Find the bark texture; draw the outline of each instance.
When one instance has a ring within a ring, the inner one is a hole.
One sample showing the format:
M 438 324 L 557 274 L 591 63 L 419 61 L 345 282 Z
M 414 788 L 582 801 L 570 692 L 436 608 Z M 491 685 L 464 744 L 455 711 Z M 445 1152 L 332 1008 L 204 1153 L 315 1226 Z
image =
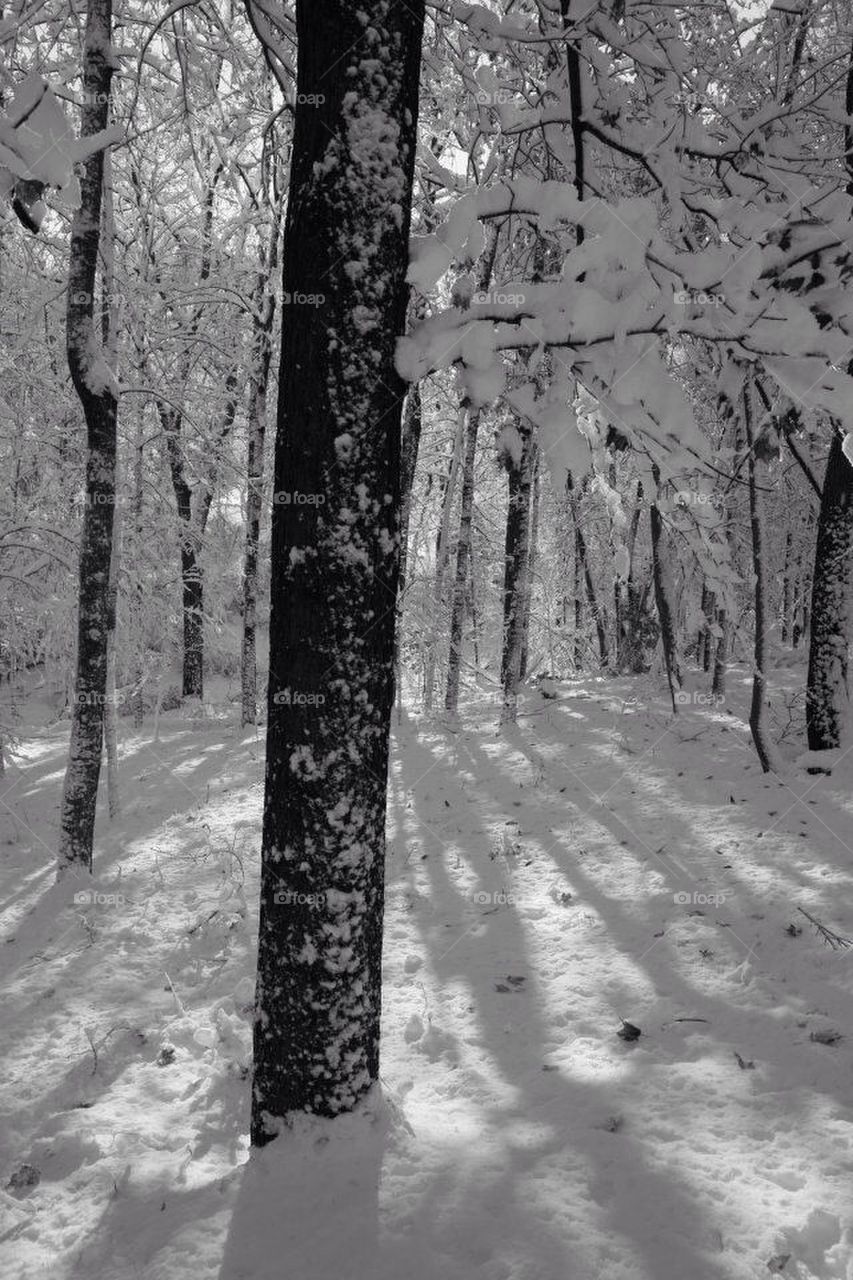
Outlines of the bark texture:
M 295 1112 L 331 1116 L 351 1110 L 378 1078 L 388 739 L 393 698 L 394 629 L 399 568 L 400 426 L 404 389 L 394 365 L 396 339 L 405 329 L 408 244 L 424 2 L 297 0 L 298 76 L 284 255 L 284 295 L 321 298 L 283 328 L 274 488 L 314 499 L 274 504 L 272 529 L 270 668 L 251 1134 L 253 1145 L 265 1144 Z
M 94 302 L 103 194 L 104 154 L 100 150 L 87 159 L 81 177 L 81 203 L 72 221 L 66 319 L 68 368 L 85 417 L 87 434 L 85 502 L 80 548 L 76 677 L 69 752 L 62 802 L 58 856 L 58 875 L 72 868 L 91 871 L 96 804 L 102 756 L 104 703 L 107 691 L 107 662 L 111 552 L 115 495 L 117 398 L 114 380 L 98 346 L 94 324 Z M 112 74 L 110 47 L 112 14 L 111 0 L 91 0 L 87 14 L 83 68 L 84 100 L 81 123 L 81 136 L 90 136 L 107 128 Z

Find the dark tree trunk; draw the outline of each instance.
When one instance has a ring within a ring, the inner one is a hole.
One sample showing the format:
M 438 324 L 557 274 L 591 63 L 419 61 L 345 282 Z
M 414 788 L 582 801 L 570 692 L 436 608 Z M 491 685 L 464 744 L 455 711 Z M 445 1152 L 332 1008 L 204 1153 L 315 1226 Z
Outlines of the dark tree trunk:
M 515 722 L 524 642 L 525 605 L 530 565 L 531 500 L 534 445 L 531 428 L 519 421 L 517 425 L 522 441 L 521 456 L 517 462 L 507 455 L 508 499 L 505 538 L 502 653 L 501 671 L 502 703 L 500 719 L 501 724 Z
M 443 629 L 446 599 L 446 579 L 450 564 L 450 529 L 458 476 L 462 463 L 467 413 L 464 407 L 460 407 L 447 478 L 443 491 L 441 516 L 436 540 L 432 614 L 425 647 L 423 707 L 428 712 L 432 710 L 438 659 L 439 636 Z
M 848 701 L 848 660 L 851 589 L 853 582 L 853 467 L 843 453 L 841 435 L 836 431 L 833 436 L 825 474 L 818 524 L 813 579 L 806 708 L 808 744 L 811 751 L 840 747 Z
M 597 595 L 589 566 L 586 542 L 582 530 L 578 503 L 572 477 L 570 473 L 567 478 L 567 489 L 575 527 L 575 578 L 576 666 L 580 665 L 577 645 L 582 615 L 582 603 L 579 579 L 581 575 L 585 586 L 586 596 L 596 629 L 601 667 L 606 668 L 609 663 L 609 652 L 606 629 L 601 611 L 598 604 Z
M 744 422 L 747 452 L 749 501 L 751 526 L 755 613 L 754 638 L 754 672 L 749 724 L 757 754 L 764 772 L 777 771 L 775 752 L 766 725 L 767 683 L 767 602 L 763 515 L 756 477 L 755 441 L 749 387 L 747 383 L 743 391 Z
M 465 454 L 463 465 L 460 524 L 451 617 L 445 709 L 455 713 L 458 707 L 464 618 L 470 559 L 474 488 L 474 470 L 480 415 L 479 410 L 468 409 Z
M 207 473 L 199 487 L 194 512 L 193 491 L 187 480 L 181 437 L 183 416 L 181 411 L 160 402 L 159 406 L 179 521 L 181 565 L 183 637 L 182 692 L 183 697 L 203 699 L 204 651 L 204 585 L 202 553 L 205 530 L 212 502 L 218 466 L 220 448 L 230 433 L 236 416 L 237 401 L 236 397 L 237 377 L 232 369 L 226 380 L 226 398 L 219 426 L 213 442 Z
M 629 567 L 625 593 L 627 606 L 623 612 L 623 626 L 620 638 L 622 647 L 618 657 L 618 670 L 640 675 L 645 670 L 644 649 L 641 633 L 641 624 L 644 614 L 643 595 L 637 582 L 635 559 L 636 543 L 639 527 L 643 494 L 642 482 L 638 480 L 634 510 L 632 516 L 627 544 Z
M 678 651 L 676 623 L 671 597 L 671 588 L 669 578 L 669 566 L 665 548 L 663 522 L 656 500 L 650 507 L 650 522 L 654 588 L 666 671 L 673 711 L 677 711 L 676 692 L 681 689 L 682 681 Z M 655 483 L 659 488 L 660 480 L 658 468 L 654 466 L 653 473 Z
M 113 379 L 97 346 L 94 325 L 94 298 L 99 249 L 104 162 L 102 150 L 86 159 L 81 178 L 81 204 L 72 222 L 67 300 L 67 354 L 70 373 L 85 416 L 87 431 L 86 494 L 80 550 L 77 659 L 69 754 L 62 801 L 58 858 L 58 875 L 72 868 L 91 871 L 95 815 L 103 742 L 103 710 L 107 686 L 107 650 L 111 555 L 115 493 L 117 400 Z M 82 136 L 92 136 L 107 127 L 112 73 L 111 44 L 112 0 L 90 0 L 84 46 Z
M 530 630 L 532 611 L 534 583 L 534 576 L 536 569 L 538 549 L 541 489 L 541 469 L 538 447 L 534 447 L 534 453 L 532 462 L 533 476 L 531 496 L 531 512 L 528 567 L 526 577 L 526 587 L 523 605 L 522 651 L 520 661 L 520 680 L 524 681 L 528 675 Z
M 791 599 L 792 547 L 792 533 L 789 527 L 786 533 L 782 588 L 781 615 L 781 640 L 784 645 L 788 642 L 790 631 Z
M 298 76 L 284 255 L 284 289 L 292 295 L 323 296 L 283 330 L 275 469 L 275 490 L 298 490 L 315 502 L 274 506 L 272 523 L 270 669 L 251 1135 L 254 1146 L 267 1143 L 294 1112 L 333 1116 L 353 1109 L 378 1078 L 388 741 L 393 698 L 394 631 L 399 567 L 400 425 L 404 388 L 395 370 L 395 346 L 406 320 L 408 245 L 424 0 L 363 0 L 297 0 Z

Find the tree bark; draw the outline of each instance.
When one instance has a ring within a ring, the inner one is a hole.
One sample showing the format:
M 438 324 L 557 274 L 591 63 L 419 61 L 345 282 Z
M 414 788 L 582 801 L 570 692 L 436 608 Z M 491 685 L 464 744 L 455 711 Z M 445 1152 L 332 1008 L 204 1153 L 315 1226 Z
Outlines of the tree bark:
M 719 701 L 724 701 L 726 693 L 726 682 L 729 632 L 729 624 L 726 611 L 723 607 L 718 610 L 717 620 L 720 632 L 715 649 L 711 693 Z
M 500 724 L 515 723 L 524 645 L 525 607 L 530 567 L 531 500 L 535 444 L 531 426 L 517 422 L 522 442 L 520 459 L 516 462 L 508 455 L 506 459 L 508 482 L 508 501 L 505 540 L 502 655 L 501 672 L 502 700 Z
M 394 631 L 399 567 L 400 423 L 404 389 L 394 364 L 396 342 L 405 326 L 409 230 L 424 0 L 363 0 L 297 0 L 298 76 L 284 255 L 284 291 L 323 298 L 283 330 L 274 486 L 315 496 L 313 503 L 274 505 L 272 521 L 270 667 L 251 1134 L 255 1147 L 267 1143 L 294 1112 L 331 1117 L 353 1109 L 378 1078 L 388 741 L 393 700 Z
M 254 348 L 247 417 L 247 480 L 246 523 L 242 591 L 241 692 L 241 722 L 243 726 L 257 723 L 257 670 L 256 647 L 258 555 L 263 495 L 267 394 L 272 354 L 272 333 L 275 310 L 275 293 L 271 283 L 271 274 L 277 269 L 280 212 L 275 208 L 268 249 L 262 261 L 256 292 L 256 312 L 254 318 Z
M 427 638 L 424 674 L 424 686 L 423 707 L 426 712 L 432 711 L 438 655 L 438 641 L 445 613 L 445 592 L 446 576 L 450 561 L 450 526 L 459 470 L 462 463 L 467 411 L 463 405 L 459 410 L 448 476 L 442 499 L 441 517 L 436 542 L 433 606 Z
M 609 651 L 606 628 L 598 600 L 589 564 L 586 543 L 581 524 L 579 508 L 571 474 L 567 479 L 567 489 L 575 526 L 575 585 L 576 665 L 579 665 L 578 637 L 582 619 L 582 602 L 579 579 L 581 575 L 585 586 L 586 596 L 596 629 L 601 667 L 606 668 L 609 663 Z
M 743 393 L 744 426 L 747 450 L 749 499 L 754 581 L 755 622 L 754 629 L 754 671 L 749 723 L 755 747 L 764 772 L 778 771 L 775 750 L 766 727 L 767 681 L 767 607 L 763 515 L 760 495 L 756 481 L 755 437 L 753 427 L 749 384 L 745 383 Z
M 840 747 L 848 705 L 848 659 L 853 556 L 853 467 L 843 453 L 841 435 L 835 430 L 827 463 L 818 522 L 813 578 L 806 705 L 808 744 L 810 750 L 825 750 Z
M 673 712 L 677 712 L 676 692 L 681 689 L 682 681 L 679 657 L 675 616 L 671 598 L 669 575 L 669 567 L 663 542 L 663 522 L 656 499 L 650 506 L 650 523 L 654 587 L 665 665 Z M 659 492 L 660 480 L 659 469 L 653 465 L 653 477 Z
M 468 409 L 462 486 L 460 524 L 451 617 L 445 709 L 454 714 L 458 707 L 463 631 L 471 542 L 474 489 L 474 472 L 480 415 L 480 411 Z
M 62 802 L 58 858 L 58 875 L 73 868 L 91 871 L 96 804 L 102 754 L 103 711 L 107 685 L 107 645 L 110 567 L 115 493 L 117 398 L 114 379 L 98 346 L 94 324 L 94 297 L 99 248 L 104 165 L 103 151 L 97 151 L 86 160 L 81 177 L 81 203 L 72 221 L 66 317 L 68 363 L 72 381 L 81 404 L 87 427 L 86 494 L 80 550 L 76 676 L 69 751 Z M 85 138 L 107 128 L 111 78 L 111 0 L 89 0 L 83 59 L 84 104 L 81 115 L 81 133 Z

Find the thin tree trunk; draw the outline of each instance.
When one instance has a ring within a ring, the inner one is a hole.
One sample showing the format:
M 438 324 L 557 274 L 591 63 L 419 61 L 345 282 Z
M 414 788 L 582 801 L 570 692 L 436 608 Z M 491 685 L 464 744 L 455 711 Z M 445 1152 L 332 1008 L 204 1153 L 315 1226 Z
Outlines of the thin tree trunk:
M 404 388 L 395 369 L 395 346 L 405 327 L 409 231 L 424 1 L 297 0 L 298 77 L 284 256 L 285 291 L 322 294 L 323 301 L 283 331 L 274 487 L 324 495 L 324 503 L 274 506 L 272 519 L 270 667 L 251 1126 L 252 1144 L 262 1146 L 297 1112 L 333 1116 L 352 1110 L 378 1079 L 388 745 L 393 699 L 394 632 L 399 568 L 400 424 Z
M 787 643 L 789 638 L 791 621 L 791 583 L 792 561 L 792 532 L 789 527 L 786 533 L 783 573 L 781 612 L 781 640 L 783 644 Z
M 462 460 L 467 410 L 461 406 L 458 416 L 448 476 L 443 496 L 440 523 L 436 543 L 436 558 L 432 614 L 427 641 L 424 681 L 423 709 L 428 712 L 432 710 L 437 662 L 438 639 L 444 615 L 446 575 L 450 558 L 450 524 L 457 483 L 457 479 Z
M 419 384 L 415 383 L 409 387 L 404 406 L 401 439 L 401 507 L 400 530 L 400 564 L 398 594 L 396 605 L 395 648 L 394 661 L 395 687 L 398 709 L 398 720 L 402 719 L 402 686 L 401 653 L 405 599 L 408 584 L 409 540 L 412 498 L 422 427 L 422 404 Z
M 267 394 L 272 353 L 272 332 L 275 310 L 275 293 L 271 283 L 271 275 L 277 269 L 280 210 L 279 206 L 274 210 L 268 250 L 262 261 L 256 294 L 257 309 L 254 332 L 254 365 L 250 386 L 247 420 L 247 481 L 246 522 L 242 592 L 241 686 L 241 725 L 257 724 L 257 669 L 256 646 L 258 556 L 263 495 Z
M 578 574 L 582 574 L 587 599 L 596 629 L 601 667 L 606 668 L 609 663 L 609 652 L 606 629 L 600 608 L 589 564 L 585 538 L 582 531 L 578 501 L 571 474 L 567 478 L 567 489 L 575 526 L 575 613 L 576 629 L 580 627 L 578 603 L 580 598 L 578 579 Z
M 451 617 L 445 709 L 452 713 L 457 711 L 458 705 L 464 617 L 470 555 L 474 489 L 474 472 L 480 411 L 468 408 L 462 486 L 460 523 Z
M 518 427 L 522 442 L 520 461 L 507 457 L 508 499 L 505 540 L 502 656 L 501 669 L 502 703 L 500 724 L 515 723 L 524 641 L 524 614 L 530 563 L 531 498 L 534 443 L 531 428 L 519 422 Z
M 474 488 L 474 474 L 480 411 L 469 406 L 467 412 L 461 500 L 460 523 L 453 595 L 452 599 L 445 708 L 452 713 L 457 712 L 458 705 L 463 629 L 468 583 L 468 573 L 471 556 L 471 540 Z M 481 264 L 477 276 L 477 288 L 481 291 L 487 290 L 491 281 L 497 249 L 497 231 L 491 226 L 488 230 Z
M 109 602 L 109 581 L 115 492 L 117 398 L 114 379 L 99 350 L 94 325 L 94 297 L 100 235 L 104 156 L 99 150 L 86 159 L 81 178 L 81 203 L 72 221 L 67 299 L 67 354 L 70 374 L 85 416 L 87 430 L 86 495 L 80 548 L 77 661 L 69 753 L 62 801 L 58 858 L 58 875 L 73 868 L 91 871 L 96 804 L 102 753 L 103 711 L 107 679 L 107 630 Z M 90 0 L 87 16 L 83 72 L 84 102 L 81 114 L 81 135 L 87 137 L 107 128 L 112 68 L 111 40 L 112 0 Z
M 749 723 L 755 747 L 764 772 L 778 771 L 775 750 L 766 727 L 767 677 L 767 610 L 763 515 L 760 495 L 756 481 L 755 443 L 749 385 L 745 383 L 743 393 L 744 425 L 746 438 L 753 569 L 755 582 L 754 595 L 755 622 L 754 635 L 754 671 Z
M 118 593 L 118 581 L 121 552 L 121 511 L 116 511 L 114 518 L 113 541 L 109 577 L 109 595 L 107 617 L 107 661 L 106 694 L 104 705 L 104 739 L 107 769 L 108 812 L 111 820 L 115 820 L 121 815 L 121 800 L 117 732 L 118 717 L 116 671 L 116 636 Z
M 711 692 L 715 699 L 720 702 L 725 699 L 729 632 L 729 625 L 725 608 L 721 608 L 718 612 L 717 621 L 720 631 L 715 650 Z
M 135 729 L 140 730 L 144 722 L 144 688 L 146 673 L 144 657 L 145 645 L 144 614 L 144 584 L 141 569 L 138 563 L 136 567 L 137 579 L 131 607 L 135 609 L 134 621 L 136 658 L 134 666 L 133 696 L 133 716 Z M 132 509 L 134 546 L 140 556 L 144 540 L 144 409 L 141 401 L 137 419 L 137 433 L 134 451 L 133 505 Z
M 663 544 L 663 522 L 656 500 L 650 507 L 650 524 L 654 586 L 665 666 L 673 711 L 677 712 L 676 692 L 680 690 L 682 683 L 678 649 L 675 616 L 671 599 L 668 562 Z M 653 465 L 653 477 L 659 492 L 660 480 L 659 469 Z
M 533 478 L 531 496 L 531 518 L 529 552 L 523 607 L 522 647 L 520 665 L 520 680 L 524 681 L 527 677 L 529 660 L 529 645 L 534 583 L 538 547 L 540 504 L 541 475 L 539 450 L 534 442 L 532 464 Z

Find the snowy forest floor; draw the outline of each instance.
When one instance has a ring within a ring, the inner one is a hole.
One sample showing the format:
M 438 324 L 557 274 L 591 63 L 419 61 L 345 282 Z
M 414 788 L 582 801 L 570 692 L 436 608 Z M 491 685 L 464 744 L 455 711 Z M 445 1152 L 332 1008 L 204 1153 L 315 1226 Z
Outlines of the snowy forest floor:
M 497 734 L 495 704 L 465 710 L 457 726 L 406 718 L 395 726 L 390 805 L 381 1099 L 359 1115 L 287 1135 L 247 1163 L 248 1089 L 263 739 L 223 717 L 194 722 L 164 714 L 158 743 L 122 722 L 123 818 L 99 821 L 94 902 L 85 905 L 52 879 L 67 723 L 23 737 L 2 786 L 2 1069 L 0 1271 L 5 1280 L 730 1280 L 780 1273 L 791 1280 L 853 1278 L 853 952 L 824 944 L 798 906 L 845 935 L 853 935 L 853 750 L 827 778 L 792 764 L 785 778 L 763 777 L 746 730 L 747 674 L 734 672 L 726 709 L 690 701 L 673 721 L 664 694 L 642 679 L 561 681 L 554 700 L 530 690 L 515 730 Z M 617 1037 L 622 1017 L 643 1030 L 633 1044 Z

